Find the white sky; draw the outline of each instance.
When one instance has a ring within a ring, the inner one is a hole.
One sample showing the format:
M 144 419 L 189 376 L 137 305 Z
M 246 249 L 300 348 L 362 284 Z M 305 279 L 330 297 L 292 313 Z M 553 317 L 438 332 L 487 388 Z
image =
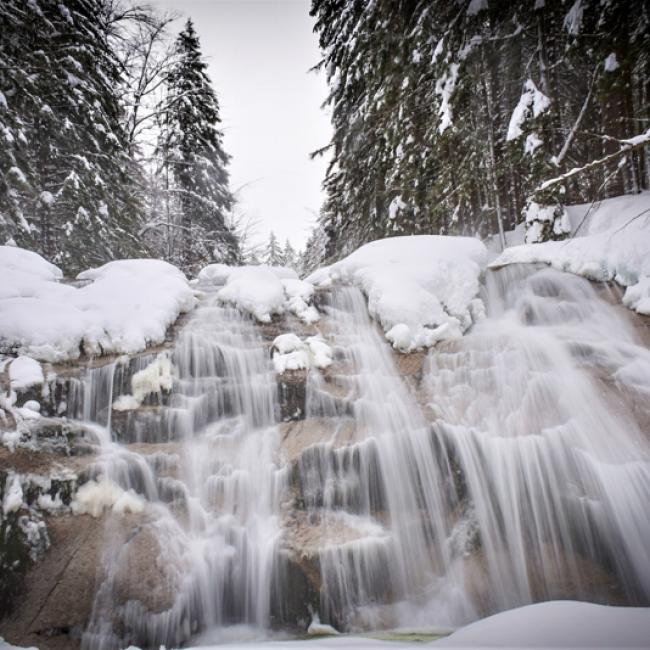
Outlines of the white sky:
M 311 161 L 308 154 L 328 143 L 331 136 L 329 116 L 320 106 L 328 93 L 324 73 L 307 72 L 320 58 L 317 37 L 313 32 L 313 20 L 309 15 L 310 0 L 150 0 L 150 4 L 161 11 L 173 11 L 183 16 L 176 24 L 179 31 L 185 18 L 191 17 L 200 38 L 203 53 L 209 65 L 208 72 L 220 101 L 225 150 L 232 156 L 230 168 L 232 190 L 239 189 L 240 210 L 258 221 L 258 240 L 265 242 L 273 229 L 282 243 L 287 237 L 295 248 L 303 247 L 323 198 L 321 186 L 327 162 L 322 158 Z

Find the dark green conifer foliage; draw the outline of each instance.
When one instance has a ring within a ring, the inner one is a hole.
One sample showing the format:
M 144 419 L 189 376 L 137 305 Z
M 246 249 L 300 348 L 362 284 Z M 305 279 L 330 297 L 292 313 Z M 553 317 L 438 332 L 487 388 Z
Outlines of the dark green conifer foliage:
M 176 259 L 171 259 L 189 273 L 195 273 L 201 266 L 214 261 L 234 263 L 239 262 L 240 254 L 237 239 L 226 224 L 226 219 L 233 206 L 233 198 L 229 189 L 228 156 L 223 149 L 221 132 L 218 128 L 220 121 L 218 100 L 206 72 L 207 65 L 202 58 L 198 37 L 192 23 L 189 19 L 176 42 L 176 60 L 169 73 L 167 81 L 168 89 L 167 106 L 161 143 L 161 149 L 172 179 L 170 191 L 176 195 L 179 211 Z
M 141 256 L 146 253 L 137 236 L 143 210 L 136 197 L 139 170 L 128 155 L 118 96 L 120 72 L 101 19 L 103 8 L 102 0 L 67 0 L 63 2 L 6 0 L 0 4 L 0 207 L 0 242 L 11 241 L 40 253 L 70 273 L 120 257 Z
M 312 0 L 312 13 L 324 58 L 319 65 L 327 74 L 334 135 L 325 149 L 332 157 L 325 183 L 327 198 L 320 221 L 327 238 L 327 257 L 339 256 L 374 238 L 423 233 L 490 235 L 519 223 L 528 198 L 557 204 L 582 202 L 646 188 L 650 185 L 649 149 L 638 148 L 623 160 L 600 166 L 539 195 L 536 190 L 543 181 L 619 149 L 623 140 L 650 128 L 650 10 L 646 3 L 604 2 L 597 0 L 516 0 L 508 3 L 495 0 L 374 0 Z M 534 85 L 536 98 L 513 129 L 516 107 Z

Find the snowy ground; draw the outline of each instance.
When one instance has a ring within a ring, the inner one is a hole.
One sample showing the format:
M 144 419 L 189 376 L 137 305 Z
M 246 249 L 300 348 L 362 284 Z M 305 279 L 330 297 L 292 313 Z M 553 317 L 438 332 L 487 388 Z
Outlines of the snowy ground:
M 416 643 L 400 641 L 398 632 L 392 637 L 397 640 L 384 641 L 368 637 L 341 635 L 293 641 L 285 639 L 264 641 L 251 638 L 245 642 L 237 642 L 224 637 L 228 650 L 254 650 L 258 648 L 286 648 L 290 650 L 306 650 L 313 648 L 337 650 L 348 647 L 387 649 L 413 648 L 425 645 L 430 647 L 479 648 L 499 647 L 510 648 L 648 648 L 650 637 L 650 608 L 613 607 L 573 601 L 552 601 L 525 606 L 497 614 L 464 627 L 447 637 L 428 643 L 420 641 Z M 215 650 L 225 646 L 221 645 L 199 645 L 189 650 Z M 139 650 L 133 647 L 128 650 Z
M 570 223 L 572 238 L 562 241 L 551 241 L 537 244 L 515 245 L 505 249 L 489 266 L 496 267 L 514 263 L 543 262 L 561 270 L 570 272 L 598 281 L 614 281 L 626 289 L 623 299 L 624 304 L 642 314 L 650 315 L 650 191 L 635 195 L 627 195 L 606 200 L 594 205 L 589 204 L 568 206 L 566 210 Z M 523 243 L 523 229 L 519 226 L 508 239 L 509 243 L 518 244 Z
M 487 250 L 482 242 L 473 238 L 425 235 L 421 236 L 397 237 L 375 241 L 365 245 L 341 261 L 318 270 L 308 277 L 307 281 L 321 287 L 328 286 L 334 281 L 351 282 L 359 286 L 367 296 L 369 312 L 382 326 L 388 339 L 396 349 L 406 352 L 433 345 L 441 340 L 459 337 L 484 314 L 483 304 L 478 297 L 479 279 L 487 260 Z
M 82 352 L 91 355 L 113 353 L 133 353 L 143 350 L 149 345 L 163 342 L 168 328 L 182 312 L 192 310 L 196 301 L 194 293 L 182 272 L 162 260 L 119 260 L 82 273 L 77 277 L 86 284 L 80 287 L 63 284 L 61 271 L 35 253 L 12 246 L 0 246 L 0 349 L 26 355 L 43 361 L 58 362 L 78 358 Z

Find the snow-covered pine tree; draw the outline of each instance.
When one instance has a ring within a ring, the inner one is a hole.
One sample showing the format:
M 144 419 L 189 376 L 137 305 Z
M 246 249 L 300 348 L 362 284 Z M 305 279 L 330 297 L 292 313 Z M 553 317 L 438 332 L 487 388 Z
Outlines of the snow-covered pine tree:
M 289 240 L 287 238 L 282 253 L 282 265 L 286 267 L 291 268 L 295 270 L 297 265 L 298 259 L 296 253 Z
M 304 278 L 324 264 L 327 257 L 326 249 L 327 245 L 327 236 L 322 226 L 318 225 L 313 228 L 305 246 L 305 248 L 300 257 L 299 272 L 300 277 Z
M 227 216 L 233 205 L 233 197 L 230 191 L 227 167 L 230 158 L 223 149 L 218 100 L 206 72 L 207 65 L 202 58 L 199 40 L 191 20 L 188 20 L 176 43 L 176 59 L 167 76 L 167 96 L 164 101 L 166 108 L 159 148 L 163 159 L 164 176 L 169 179 L 167 191 L 176 197 L 179 214 L 172 227 L 176 230 L 174 260 L 189 273 L 195 273 L 201 266 L 214 261 L 232 264 L 240 262 L 240 252 L 237 239 L 227 224 Z
M 324 185 L 327 197 L 320 222 L 327 236 L 327 255 L 339 256 L 371 239 L 399 234 L 436 233 L 491 235 L 521 222 L 530 199 L 559 206 L 650 186 L 649 147 L 639 148 L 607 165 L 588 167 L 585 172 L 539 196 L 536 189 L 545 180 L 621 149 L 622 141 L 650 128 L 647 81 L 650 49 L 650 8 L 639 2 L 632 12 L 625 3 L 579 0 L 563 1 L 429 0 L 425 2 L 378 0 L 370 4 L 353 0 L 311 0 L 323 57 L 319 66 L 326 72 L 331 90 L 327 101 L 332 110 L 333 139 L 322 150 L 331 154 L 331 164 Z
M 0 230 L 0 241 L 12 240 L 21 246 L 35 250 L 70 272 L 101 264 L 116 257 L 141 256 L 146 252 L 136 235 L 143 215 L 137 197 L 139 170 L 128 154 L 125 134 L 120 121 L 119 87 L 120 71 L 110 46 L 103 19 L 104 0 L 67 0 L 58 3 L 6 0 L 0 4 Z
M 284 257 L 282 249 L 274 232 L 270 231 L 269 240 L 263 255 L 263 262 L 268 265 L 275 266 L 284 266 Z

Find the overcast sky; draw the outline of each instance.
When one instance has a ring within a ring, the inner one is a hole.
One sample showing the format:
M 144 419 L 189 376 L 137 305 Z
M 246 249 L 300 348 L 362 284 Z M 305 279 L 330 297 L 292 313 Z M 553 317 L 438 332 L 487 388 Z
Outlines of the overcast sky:
M 331 130 L 328 114 L 320 107 L 328 92 L 324 74 L 307 72 L 319 59 L 317 36 L 313 32 L 313 20 L 309 15 L 310 0 L 150 0 L 151 5 L 162 11 L 171 10 L 183 16 L 176 25 L 178 31 L 187 17 L 193 18 L 209 68 L 208 72 L 220 100 L 225 149 L 231 156 L 231 186 L 240 200 L 240 209 L 259 221 L 259 239 L 266 241 L 271 228 L 282 242 L 288 237 L 294 247 L 302 248 L 322 202 L 321 185 L 327 163 L 322 159 L 310 160 L 308 153 L 329 142 Z

